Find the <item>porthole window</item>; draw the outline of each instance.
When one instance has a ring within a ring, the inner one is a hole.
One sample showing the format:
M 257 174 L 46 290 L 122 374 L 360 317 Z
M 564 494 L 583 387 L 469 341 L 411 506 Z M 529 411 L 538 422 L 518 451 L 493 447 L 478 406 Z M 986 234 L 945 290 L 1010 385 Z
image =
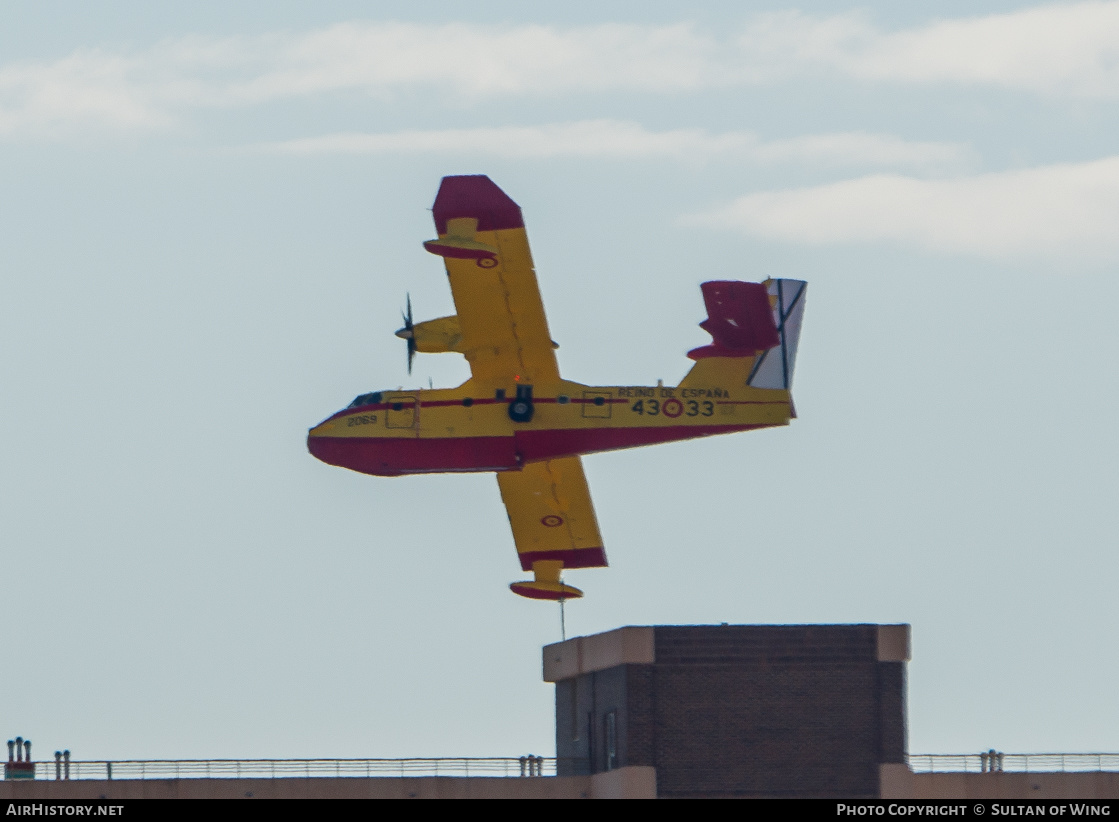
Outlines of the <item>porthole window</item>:
M 570 399 L 567 395 L 559 395 L 557 398 L 557 402 L 560 404 L 565 404 L 569 403 Z
M 462 405 L 468 408 L 472 406 L 474 402 L 473 398 L 467 397 L 462 400 Z

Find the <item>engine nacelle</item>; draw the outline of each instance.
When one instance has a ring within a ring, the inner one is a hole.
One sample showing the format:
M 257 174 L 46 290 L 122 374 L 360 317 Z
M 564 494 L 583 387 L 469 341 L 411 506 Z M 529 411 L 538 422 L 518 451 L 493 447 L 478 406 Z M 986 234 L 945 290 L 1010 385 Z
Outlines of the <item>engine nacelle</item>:
M 411 330 L 417 351 L 424 353 L 462 352 L 461 345 L 462 340 L 461 329 L 457 316 L 448 316 L 415 324 Z

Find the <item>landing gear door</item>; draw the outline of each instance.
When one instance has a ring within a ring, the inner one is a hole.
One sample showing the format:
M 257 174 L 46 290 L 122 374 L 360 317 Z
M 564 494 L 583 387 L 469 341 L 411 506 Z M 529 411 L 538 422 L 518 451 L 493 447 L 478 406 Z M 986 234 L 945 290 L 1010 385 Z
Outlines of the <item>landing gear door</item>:
M 413 396 L 390 396 L 386 400 L 386 424 L 387 428 L 407 429 L 415 427 L 417 418 L 417 399 Z

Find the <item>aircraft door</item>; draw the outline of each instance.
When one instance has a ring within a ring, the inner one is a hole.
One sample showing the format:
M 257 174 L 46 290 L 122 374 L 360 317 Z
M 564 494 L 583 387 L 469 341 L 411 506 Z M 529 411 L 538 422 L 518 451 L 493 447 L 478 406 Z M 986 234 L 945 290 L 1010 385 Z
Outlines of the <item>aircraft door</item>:
M 386 399 L 386 427 L 402 429 L 415 427 L 417 414 L 417 399 L 412 396 L 391 396 Z

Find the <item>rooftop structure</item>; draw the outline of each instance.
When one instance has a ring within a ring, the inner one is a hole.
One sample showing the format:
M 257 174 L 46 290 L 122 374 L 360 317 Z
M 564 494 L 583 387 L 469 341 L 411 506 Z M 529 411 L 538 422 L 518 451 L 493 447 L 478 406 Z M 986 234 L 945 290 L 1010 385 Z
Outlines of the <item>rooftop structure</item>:
M 906 664 L 910 657 L 909 625 L 729 625 L 628 627 L 544 647 L 543 679 L 556 684 L 556 755 L 476 759 L 225 760 L 96 762 L 65 759 L 34 763 L 22 738 L 18 760 L 12 742 L 0 799 L 179 798 L 532 798 L 827 797 L 849 799 L 1119 799 L 1119 754 L 1006 754 L 996 751 L 961 756 L 908 754 L 906 732 Z

